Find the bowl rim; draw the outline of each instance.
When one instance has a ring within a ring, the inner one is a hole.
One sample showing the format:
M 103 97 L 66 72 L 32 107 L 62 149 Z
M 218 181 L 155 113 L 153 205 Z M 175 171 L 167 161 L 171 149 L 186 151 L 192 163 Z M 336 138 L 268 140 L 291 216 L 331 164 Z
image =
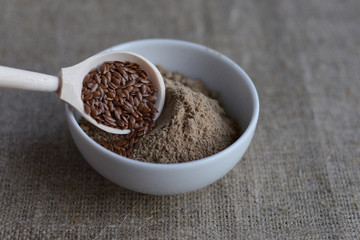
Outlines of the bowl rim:
M 210 156 L 203 158 L 187 162 L 166 164 L 164 163 L 155 163 L 145 162 L 121 156 L 103 147 L 87 135 L 81 128 L 76 120 L 71 106 L 65 103 L 65 111 L 68 119 L 75 127 L 82 137 L 88 140 L 97 150 L 101 151 L 110 157 L 124 163 L 136 166 L 143 167 L 160 168 L 169 169 L 181 167 L 187 167 L 214 161 L 216 161 L 219 155 L 223 155 L 239 146 L 251 135 L 251 131 L 254 131 L 256 127 L 259 115 L 260 106 L 259 105 L 259 98 L 255 86 L 245 71 L 230 58 L 215 50 L 199 44 L 186 41 L 173 39 L 155 38 L 151 39 L 135 40 L 115 45 L 104 50 L 101 52 L 111 51 L 115 48 L 121 47 L 125 48 L 132 45 L 145 44 L 178 44 L 201 50 L 206 51 L 210 54 L 220 58 L 235 69 L 242 77 L 250 89 L 250 94 L 254 105 L 250 122 L 243 133 L 241 135 L 236 141 L 226 148 Z

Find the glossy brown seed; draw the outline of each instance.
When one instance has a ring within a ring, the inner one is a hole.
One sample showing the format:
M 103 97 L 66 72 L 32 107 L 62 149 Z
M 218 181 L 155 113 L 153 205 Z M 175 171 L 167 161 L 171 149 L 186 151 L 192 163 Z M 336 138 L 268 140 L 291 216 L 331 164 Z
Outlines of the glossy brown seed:
M 134 137 L 130 139 L 129 145 L 132 146 L 135 144 L 137 138 Z
M 137 109 L 140 111 L 142 111 L 143 110 L 145 105 L 142 103 L 140 103 Z
M 134 119 L 138 119 L 140 117 L 135 110 L 134 112 L 133 110 L 132 115 L 136 118 Z
M 122 93 L 126 96 L 124 97 L 129 98 L 129 90 L 128 92 L 125 88 L 123 91 L 122 89 Z
M 108 71 L 105 75 L 107 80 L 108 78 L 109 82 L 111 78 L 111 73 L 109 72 Z
M 83 95 L 86 96 L 90 94 L 92 92 L 88 89 L 86 89 L 83 91 Z
M 139 100 L 141 103 L 143 100 L 142 95 L 139 91 L 138 93 L 137 91 L 136 96 Z
M 129 121 L 130 119 L 130 123 L 135 124 L 136 120 L 135 117 L 131 116 L 130 117 Z
M 121 120 L 122 109 L 121 111 L 120 107 L 118 110 L 117 108 L 114 112 L 114 115 L 117 120 Z
M 90 114 L 91 110 L 90 106 L 86 104 L 85 103 L 84 108 L 86 114 Z
M 158 90 L 155 86 L 151 85 L 149 87 L 151 91 L 157 92 Z
M 96 83 L 100 84 L 101 82 L 101 78 L 97 75 L 95 75 L 94 79 Z
M 124 104 L 125 105 L 129 107 L 129 108 L 133 108 L 133 106 L 129 101 L 125 101 Z
M 115 150 L 120 150 L 120 146 L 116 144 L 113 144 Z
M 96 91 L 99 85 L 96 83 L 94 84 L 93 84 L 91 88 L 91 92 L 92 92 Z
M 112 77 L 111 80 L 115 85 L 120 86 L 121 84 L 121 78 L 118 78 Z
M 103 103 L 99 103 L 99 109 L 102 114 L 105 110 L 104 104 Z
M 112 123 L 117 121 L 115 119 L 111 117 L 111 114 L 110 116 L 104 115 L 103 116 L 105 120 L 106 121 L 111 122 L 112 122 Z
M 138 121 L 138 122 L 140 126 L 144 126 L 145 121 L 143 121 L 142 119 Z
M 121 120 L 116 120 L 117 125 L 121 127 L 122 128 L 124 128 L 126 126 L 125 122 L 124 124 Z
M 151 110 L 148 106 L 144 105 L 144 107 L 143 112 L 146 113 L 150 112 Z
M 127 73 L 126 72 L 125 70 L 123 75 L 122 73 L 124 79 L 127 80 L 128 80 L 129 77 Z
M 125 73 L 124 69 L 122 68 L 124 67 L 118 67 L 118 69 L 119 73 L 123 76 Z
M 144 94 L 146 93 L 146 87 L 147 86 L 143 85 L 141 87 L 141 93 Z
M 140 102 L 138 98 L 136 97 L 132 98 L 134 99 L 134 104 L 137 108 L 139 106 Z
M 126 86 L 126 79 L 125 78 L 121 78 L 121 86 Z
M 157 97 L 154 95 L 149 96 L 147 99 L 149 100 L 147 101 L 154 102 L 157 100 Z
M 93 97 L 93 95 L 91 94 L 86 95 L 88 96 L 84 96 L 83 100 L 84 102 L 87 101 Z
M 115 83 L 109 82 L 108 84 L 110 88 L 114 90 L 115 89 L 118 87 L 114 84 Z
M 120 146 L 120 148 L 122 152 L 126 152 L 126 148 L 122 146 Z
M 138 87 L 133 87 L 133 88 L 132 92 L 135 93 L 139 92 L 140 90 L 140 88 Z M 134 86 L 135 86 L 135 85 L 134 84 Z
M 145 78 L 148 76 L 146 72 L 142 70 L 141 69 L 140 74 L 141 76 Z
M 143 77 L 140 81 L 145 84 L 149 84 L 152 82 L 149 80 L 144 78 Z
M 94 106 L 96 102 L 96 100 L 94 99 L 90 99 L 89 102 L 90 106 Z
M 137 72 L 136 71 L 130 68 L 126 68 L 126 71 L 133 74 Z
M 126 152 L 127 157 L 131 157 L 131 153 L 133 149 L 133 147 L 130 147 Z
M 89 74 L 88 74 L 84 77 L 83 84 L 89 83 L 88 82 L 90 79 L 91 75 Z
M 131 96 L 129 96 L 128 100 L 133 107 L 134 105 L 134 98 Z
M 98 91 L 96 91 L 92 93 L 93 97 L 96 97 L 101 95 L 102 94 Z
M 102 64 L 100 67 L 100 72 L 104 74 L 108 71 L 107 65 L 106 64 Z
M 111 114 L 109 110 L 105 110 L 104 113 L 105 115 L 111 117 Z
M 134 87 L 132 86 L 128 86 L 126 89 L 129 93 L 133 90 Z
M 149 107 L 152 109 L 154 108 L 154 106 L 153 102 L 148 102 L 147 105 Z
M 121 79 L 122 77 L 122 75 L 118 72 L 115 71 L 113 74 L 114 77 L 117 78 Z
M 110 98 L 114 99 L 116 96 L 117 95 L 113 92 L 109 92 L 105 94 Z
M 130 108 L 132 108 L 125 104 L 122 105 L 123 110 L 125 110 L 128 114 L 130 112 Z
M 119 97 L 119 101 L 121 105 L 123 105 L 125 101 L 123 97 Z
M 98 87 L 98 90 L 102 96 L 103 95 L 105 94 L 104 89 L 100 87 L 99 89 Z
M 108 110 L 113 111 L 115 109 L 114 105 L 112 101 L 110 101 L 109 103 L 108 101 L 107 107 L 108 105 Z
M 98 110 L 97 112 L 96 108 L 91 108 L 91 115 L 93 116 L 97 116 L 98 114 L 97 115 Z
M 109 145 L 108 144 L 103 138 L 100 142 L 101 145 L 105 146 Z
M 118 88 L 116 91 L 116 95 L 121 96 L 122 94 L 122 89 Z
M 139 74 L 135 73 L 131 74 L 131 77 L 134 79 L 138 79 L 140 77 Z
M 135 84 L 135 80 L 134 79 L 130 80 L 127 84 L 129 86 L 134 85 Z
M 127 124 L 128 124 L 128 122 L 127 115 L 123 114 L 121 116 L 123 122 Z
M 110 110 L 109 105 L 108 107 L 108 103 L 104 102 L 102 104 L 104 108 L 104 109 L 109 110 Z
M 90 88 L 95 84 L 93 82 L 89 82 L 85 85 L 89 88 Z
M 123 105 L 118 101 L 113 101 L 114 106 L 120 107 Z

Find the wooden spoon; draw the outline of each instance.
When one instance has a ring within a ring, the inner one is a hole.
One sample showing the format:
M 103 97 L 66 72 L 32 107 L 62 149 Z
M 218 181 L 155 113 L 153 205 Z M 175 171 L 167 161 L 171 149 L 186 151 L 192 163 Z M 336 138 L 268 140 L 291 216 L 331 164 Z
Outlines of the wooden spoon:
M 161 113 L 165 99 L 165 87 L 163 79 L 160 73 L 152 63 L 143 57 L 133 53 L 127 52 L 118 52 L 111 52 L 101 53 L 87 59 L 82 62 L 70 67 L 62 68 L 58 76 L 53 76 L 35 72 L 0 66 L 0 87 L 49 92 L 56 92 L 59 98 L 69 104 L 74 108 L 88 121 L 94 125 L 107 132 L 117 134 L 126 134 L 130 132 L 129 128 L 123 130 L 111 127 L 98 123 L 89 115 L 84 112 L 84 104 L 81 98 L 81 93 L 83 85 L 83 80 L 86 74 L 103 63 L 109 61 L 127 61 L 139 64 L 147 74 L 152 83 L 158 90 L 156 94 L 157 99 L 155 103 L 155 106 L 158 111 L 154 119 L 155 121 Z

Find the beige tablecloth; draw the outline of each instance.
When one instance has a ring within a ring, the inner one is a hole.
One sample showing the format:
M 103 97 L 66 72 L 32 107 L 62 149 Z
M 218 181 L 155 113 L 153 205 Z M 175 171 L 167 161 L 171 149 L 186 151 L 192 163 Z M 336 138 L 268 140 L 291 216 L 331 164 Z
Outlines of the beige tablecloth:
M 54 94 L 0 89 L 0 239 L 360 239 L 360 4 L 360 0 L 268 1 L 264 0 L 254 1 L 166 1 L 50 1 L 0 0 L 0 64 L 52 74 L 56 74 L 60 67 L 70 66 L 107 47 L 131 40 L 149 38 L 169 38 L 186 40 L 206 45 L 227 55 L 244 68 L 252 78 L 258 90 L 261 106 L 259 123 L 253 142 L 242 160 L 228 175 L 210 186 L 195 192 L 172 196 L 150 196 L 128 191 L 109 182 L 92 169 L 79 153 L 71 139 L 64 116 L 64 107 Z

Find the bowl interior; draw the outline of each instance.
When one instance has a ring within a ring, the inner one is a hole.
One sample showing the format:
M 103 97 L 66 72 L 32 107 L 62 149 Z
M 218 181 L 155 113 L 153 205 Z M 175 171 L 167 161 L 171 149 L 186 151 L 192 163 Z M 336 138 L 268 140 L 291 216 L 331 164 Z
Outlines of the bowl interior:
M 258 101 L 256 91 L 251 81 L 245 72 L 237 65 L 232 61 L 220 53 L 206 47 L 196 44 L 175 40 L 156 39 L 152 40 L 144 40 L 136 41 L 115 46 L 106 51 L 120 50 L 121 51 L 130 51 L 142 55 L 156 65 L 161 65 L 171 71 L 177 71 L 190 77 L 201 79 L 210 90 L 215 90 L 219 95 L 221 101 L 226 111 L 234 118 L 238 121 L 241 127 L 242 131 L 246 130 L 255 114 L 258 109 Z

